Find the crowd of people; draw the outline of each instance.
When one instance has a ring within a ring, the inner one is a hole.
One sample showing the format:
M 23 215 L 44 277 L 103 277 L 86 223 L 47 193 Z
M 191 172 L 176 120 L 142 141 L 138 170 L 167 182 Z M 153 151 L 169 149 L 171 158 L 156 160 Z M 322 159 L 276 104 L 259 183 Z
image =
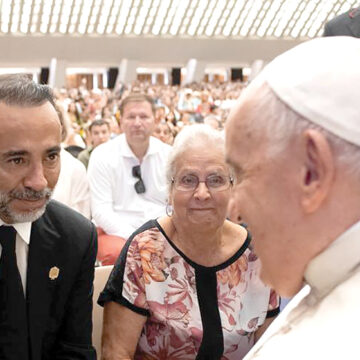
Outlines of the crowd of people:
M 64 143 L 68 146 L 77 146 L 81 148 L 91 145 L 91 137 L 89 133 L 90 125 L 96 120 L 101 120 L 109 122 L 111 137 L 121 133 L 121 124 L 120 105 L 122 100 L 130 94 L 139 93 L 147 95 L 154 100 L 155 108 L 155 118 L 157 125 L 154 135 L 162 138 L 166 143 L 171 144 L 174 138 L 183 126 L 195 123 L 207 123 L 216 128 L 222 129 L 230 110 L 246 85 L 240 82 L 208 83 L 194 83 L 187 86 L 153 85 L 143 82 L 135 82 L 129 85 L 119 85 L 115 90 L 103 89 L 88 90 L 85 86 L 69 89 L 59 89 L 55 91 L 57 102 L 67 120 L 66 124 L 68 135 Z
M 63 147 L 86 166 L 87 173 L 81 170 L 64 154 L 62 161 L 64 170 L 60 174 L 60 180 L 53 197 L 78 211 L 95 222 L 99 236 L 98 260 L 101 265 L 113 265 L 126 240 L 136 228 L 148 219 L 163 214 L 166 201 L 164 168 L 172 145 L 178 133 L 188 126 L 196 124 L 205 124 L 219 131 L 223 131 L 225 121 L 231 108 L 246 85 L 240 82 L 216 84 L 202 83 L 184 87 L 159 85 L 136 82 L 128 86 L 121 86 L 113 91 L 106 89 L 88 90 L 84 88 L 55 90 L 56 103 L 63 120 L 64 132 Z M 146 184 L 146 191 L 140 192 L 131 186 L 124 192 L 124 184 L 136 183 L 138 177 L 142 180 L 141 184 Z M 234 202 L 231 200 L 227 216 L 233 220 L 240 221 Z M 134 119 L 139 114 L 141 121 L 133 125 Z M 136 176 L 132 172 L 136 165 L 139 172 Z M 96 147 L 108 141 L 105 146 Z M 158 153 L 156 159 L 153 151 Z M 143 158 L 147 153 L 151 154 Z

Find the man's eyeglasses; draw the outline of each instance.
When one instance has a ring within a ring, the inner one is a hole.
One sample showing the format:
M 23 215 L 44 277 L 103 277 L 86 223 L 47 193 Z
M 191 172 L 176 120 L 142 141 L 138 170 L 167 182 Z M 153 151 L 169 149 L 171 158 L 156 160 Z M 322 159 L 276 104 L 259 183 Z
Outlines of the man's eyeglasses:
M 136 193 L 139 194 L 144 193 L 146 190 L 145 185 L 141 177 L 141 170 L 140 165 L 139 165 L 132 167 L 132 176 L 138 179 L 138 180 L 134 185 Z
M 188 174 L 182 176 L 178 178 L 172 178 L 172 182 L 176 190 L 181 191 L 194 191 L 198 186 L 200 182 L 204 182 L 209 190 L 210 191 L 223 191 L 228 189 L 233 183 L 233 179 L 229 176 L 213 174 L 208 176 L 204 181 L 200 181 L 196 175 Z

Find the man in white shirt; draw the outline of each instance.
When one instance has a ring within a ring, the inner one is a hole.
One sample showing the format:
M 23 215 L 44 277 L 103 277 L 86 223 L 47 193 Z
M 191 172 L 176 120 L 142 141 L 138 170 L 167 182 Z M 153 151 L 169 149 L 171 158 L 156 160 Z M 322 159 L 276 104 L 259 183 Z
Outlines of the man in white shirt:
M 360 84 L 360 40 L 348 37 L 334 37 L 310 40 L 281 55 L 268 65 L 241 95 L 227 122 L 227 156 L 229 163 L 234 166 L 238 181 L 235 194 L 242 218 L 248 225 L 254 239 L 254 248 L 262 262 L 262 279 L 282 296 L 288 297 L 295 296 L 246 357 L 246 360 L 255 359 L 299 360 L 304 359 L 360 359 L 358 324 L 360 317 L 360 110 L 359 104 Z
M 62 148 L 61 151 L 61 168 L 57 184 L 53 193 L 52 198 L 66 205 L 82 214 L 84 216 L 90 219 L 90 194 L 85 165 L 72 156 L 69 152 Z
M 135 94 L 129 96 L 123 100 L 120 109 L 123 134 L 108 142 L 97 147 L 92 153 L 88 168 L 88 174 L 90 187 L 92 216 L 97 226 L 102 229 L 104 233 L 111 236 L 99 237 L 98 259 L 103 265 L 114 263 L 120 251 L 125 240 L 139 227 L 148 220 L 160 216 L 165 213 L 166 197 L 166 181 L 165 170 L 167 159 L 172 147 L 151 136 L 155 126 L 154 114 L 155 110 L 152 99 L 145 95 Z

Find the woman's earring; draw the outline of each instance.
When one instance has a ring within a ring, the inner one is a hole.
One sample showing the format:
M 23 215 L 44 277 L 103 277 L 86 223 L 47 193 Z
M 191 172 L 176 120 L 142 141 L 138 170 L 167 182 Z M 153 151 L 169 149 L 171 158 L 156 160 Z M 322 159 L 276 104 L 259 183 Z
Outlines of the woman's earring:
M 166 207 L 166 213 L 168 217 L 171 217 L 173 214 L 173 206 L 167 202 Z

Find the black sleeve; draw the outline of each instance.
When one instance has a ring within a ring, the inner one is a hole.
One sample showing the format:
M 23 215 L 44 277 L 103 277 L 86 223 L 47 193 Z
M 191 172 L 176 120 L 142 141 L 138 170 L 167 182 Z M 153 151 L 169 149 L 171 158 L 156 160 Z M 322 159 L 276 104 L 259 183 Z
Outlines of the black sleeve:
M 91 224 L 91 229 L 89 233 L 88 246 L 84 253 L 76 280 L 73 285 L 68 299 L 67 300 L 66 310 L 63 323 L 59 334 L 59 338 L 57 342 L 55 359 L 58 360 L 80 359 L 85 360 L 96 360 L 96 352 L 92 345 L 92 304 L 93 290 L 94 268 L 97 250 L 97 235 L 95 227 Z

